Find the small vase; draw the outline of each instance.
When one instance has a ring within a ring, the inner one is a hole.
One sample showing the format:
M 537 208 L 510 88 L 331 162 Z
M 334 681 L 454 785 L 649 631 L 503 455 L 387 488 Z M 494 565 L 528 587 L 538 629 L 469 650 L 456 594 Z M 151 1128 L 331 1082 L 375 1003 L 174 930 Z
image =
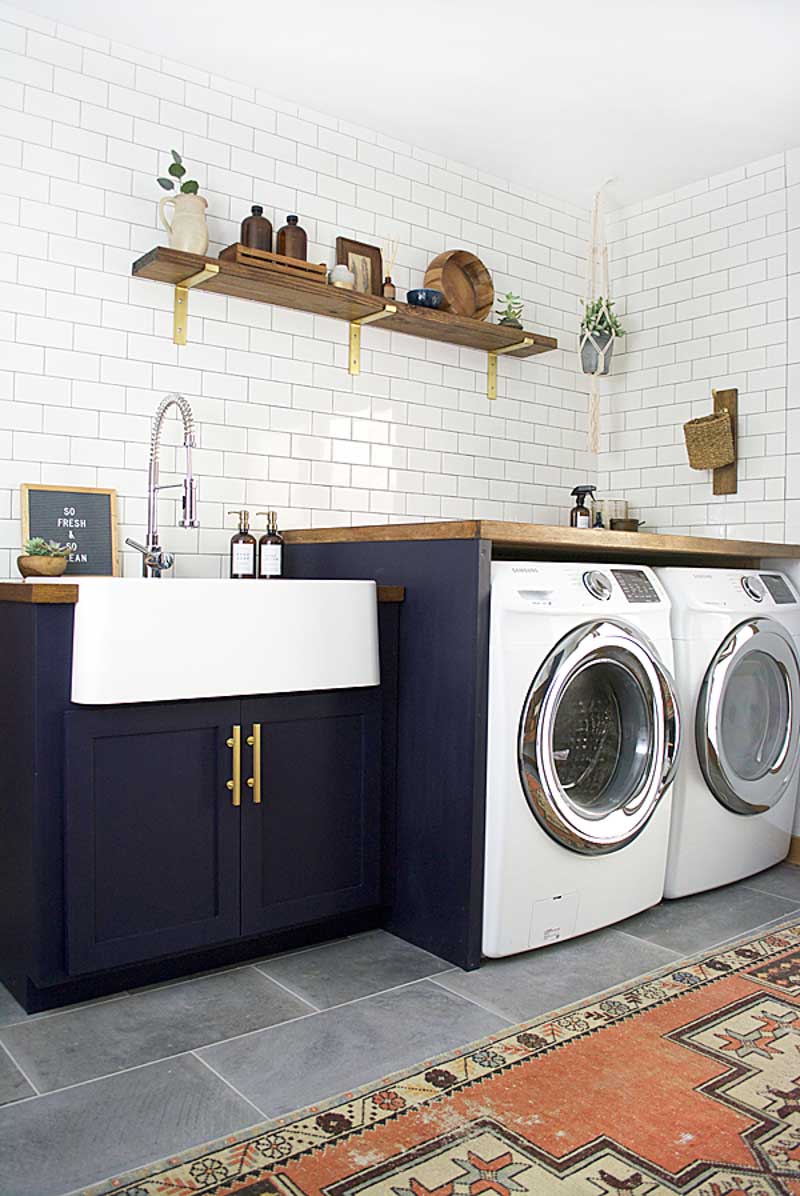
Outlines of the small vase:
M 53 577 L 62 575 L 67 568 L 68 558 L 63 556 L 20 555 L 17 559 L 17 566 L 23 578 L 34 577 Z
M 523 326 L 521 322 L 517 319 L 504 317 L 498 321 L 499 325 L 516 328 L 521 330 Z
M 613 341 L 612 334 L 608 332 L 598 332 L 593 334 L 582 343 L 580 351 L 582 369 L 584 374 L 604 376 L 609 374 L 611 358 L 613 351 Z M 603 351 L 603 361 L 602 368 L 600 368 L 600 355 Z
M 382 289 L 383 297 L 388 300 L 392 300 L 396 298 L 396 288 L 390 276 L 386 276 L 383 283 Z
M 159 205 L 159 214 L 161 222 L 169 234 L 169 247 L 181 251 L 201 255 L 205 255 L 208 248 L 209 238 L 206 220 L 207 200 L 202 196 L 190 194 L 179 194 L 173 197 L 169 196 L 161 198 Z M 173 205 L 174 210 L 171 223 L 167 218 L 164 209 L 169 204 Z

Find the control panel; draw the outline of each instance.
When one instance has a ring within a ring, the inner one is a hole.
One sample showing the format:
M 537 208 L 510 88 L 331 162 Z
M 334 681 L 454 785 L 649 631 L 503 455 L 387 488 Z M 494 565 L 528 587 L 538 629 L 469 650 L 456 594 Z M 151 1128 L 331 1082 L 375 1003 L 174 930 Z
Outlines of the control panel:
M 765 594 L 765 585 L 759 577 L 754 575 L 744 575 L 741 580 L 742 589 L 753 601 L 762 602 Z
M 785 578 L 779 574 L 760 574 L 761 580 L 766 587 L 776 605 L 794 604 L 796 601 L 795 597 Z
M 627 601 L 632 604 L 651 603 L 658 603 L 660 599 L 657 591 L 644 571 L 636 569 L 629 569 L 623 570 L 611 569 L 612 575 L 619 585 Z
M 589 570 L 583 574 L 583 583 L 588 592 L 596 599 L 602 601 L 609 601 L 612 591 L 612 583 L 605 573 L 599 570 Z

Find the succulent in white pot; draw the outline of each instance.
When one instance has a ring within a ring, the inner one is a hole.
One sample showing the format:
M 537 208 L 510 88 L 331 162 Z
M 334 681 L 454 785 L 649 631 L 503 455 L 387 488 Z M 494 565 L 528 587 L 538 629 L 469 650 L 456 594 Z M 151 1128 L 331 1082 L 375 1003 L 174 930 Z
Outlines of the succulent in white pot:
M 207 200 L 198 194 L 199 185 L 196 180 L 185 179 L 186 170 L 179 152 L 173 149 L 171 153 L 172 159 L 166 176 L 157 177 L 157 182 L 165 190 L 170 191 L 177 188 L 176 196 L 163 196 L 159 204 L 159 215 L 161 222 L 168 232 L 170 248 L 205 256 L 208 246 L 209 238 L 206 220 Z M 169 205 L 173 205 L 172 221 L 167 219 L 164 208 Z

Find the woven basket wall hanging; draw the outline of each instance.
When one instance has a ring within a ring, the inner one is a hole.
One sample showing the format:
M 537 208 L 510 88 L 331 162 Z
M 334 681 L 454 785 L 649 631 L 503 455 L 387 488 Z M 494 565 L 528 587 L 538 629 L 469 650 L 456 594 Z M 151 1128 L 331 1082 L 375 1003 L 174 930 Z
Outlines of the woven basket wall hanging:
M 736 458 L 732 424 L 730 414 L 724 410 L 713 414 L 688 421 L 683 427 L 689 463 L 692 468 L 698 470 L 712 470 L 731 464 Z

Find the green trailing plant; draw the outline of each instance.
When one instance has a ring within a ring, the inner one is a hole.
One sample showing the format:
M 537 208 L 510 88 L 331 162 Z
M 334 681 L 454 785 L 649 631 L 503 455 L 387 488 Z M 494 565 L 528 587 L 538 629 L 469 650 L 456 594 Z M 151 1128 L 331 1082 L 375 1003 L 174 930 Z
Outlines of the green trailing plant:
M 584 314 L 581 323 L 581 333 L 612 334 L 618 338 L 626 335 L 618 317 L 613 310 L 613 301 L 606 300 L 601 296 L 594 301 L 585 303 Z
M 194 180 L 183 180 L 186 172 L 181 156 L 174 148 L 171 152 L 172 160 L 168 168 L 168 177 L 158 177 L 157 182 L 164 189 L 168 191 L 178 187 L 180 192 L 184 194 L 197 194 L 200 185 Z
M 524 309 L 524 305 L 519 296 L 511 292 L 507 292 L 502 298 L 503 306 L 497 308 L 496 313 L 500 319 L 501 323 L 521 325 L 521 317 Z
M 29 556 L 54 557 L 64 557 L 69 556 L 71 549 L 69 545 L 62 545 L 55 541 L 48 541 L 40 537 L 35 537 L 27 539 L 22 548 L 23 554 Z

